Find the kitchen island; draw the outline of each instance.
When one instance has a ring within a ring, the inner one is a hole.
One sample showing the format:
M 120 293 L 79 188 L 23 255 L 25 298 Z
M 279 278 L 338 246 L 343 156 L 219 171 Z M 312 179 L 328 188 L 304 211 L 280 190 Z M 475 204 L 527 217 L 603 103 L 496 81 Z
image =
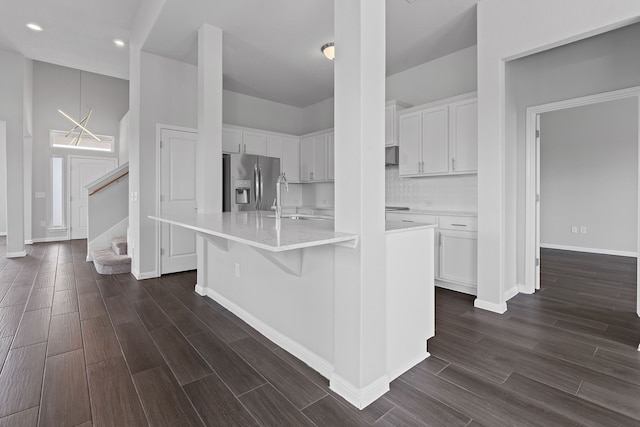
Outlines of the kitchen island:
M 332 376 L 336 333 L 340 334 L 341 326 L 334 321 L 335 245 L 357 248 L 358 236 L 334 231 L 334 220 L 315 217 L 282 218 L 278 220 L 269 212 L 227 212 L 174 217 L 149 217 L 156 220 L 193 230 L 208 242 L 199 256 L 197 293 L 210 297 L 267 337 L 327 378 Z M 434 334 L 434 303 L 433 234 L 435 225 L 387 221 L 386 226 L 386 302 L 386 326 L 386 333 L 381 332 L 380 339 L 386 339 L 387 375 L 389 382 L 427 357 L 426 340 Z

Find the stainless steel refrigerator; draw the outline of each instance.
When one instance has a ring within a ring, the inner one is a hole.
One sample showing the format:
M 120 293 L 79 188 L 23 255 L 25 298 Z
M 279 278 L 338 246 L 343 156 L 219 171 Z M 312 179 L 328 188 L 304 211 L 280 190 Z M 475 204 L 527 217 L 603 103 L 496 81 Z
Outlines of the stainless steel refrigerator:
M 270 210 L 276 195 L 276 182 L 280 173 L 280 159 L 271 157 L 242 154 L 223 154 L 223 211 L 230 212 L 260 210 Z

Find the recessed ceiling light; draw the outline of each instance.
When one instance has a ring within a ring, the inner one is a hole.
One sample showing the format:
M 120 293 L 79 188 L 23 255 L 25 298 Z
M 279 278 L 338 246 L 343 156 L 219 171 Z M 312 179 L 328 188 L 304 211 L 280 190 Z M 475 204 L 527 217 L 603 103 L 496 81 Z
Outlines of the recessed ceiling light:
M 27 23 L 26 26 L 30 29 L 34 31 L 43 31 L 42 27 L 35 23 Z
M 123 40 L 119 39 L 114 39 L 113 41 L 115 45 L 119 47 L 123 47 L 125 46 L 125 42 Z

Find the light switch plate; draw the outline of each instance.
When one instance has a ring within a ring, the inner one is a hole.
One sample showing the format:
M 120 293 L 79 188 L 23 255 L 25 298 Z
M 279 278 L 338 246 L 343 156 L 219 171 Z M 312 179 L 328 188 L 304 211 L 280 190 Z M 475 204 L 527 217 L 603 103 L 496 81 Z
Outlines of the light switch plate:
M 35 192 L 35 198 L 40 199 L 42 199 L 46 197 L 46 193 L 44 192 Z
M 585 226 L 580 226 L 580 234 L 587 234 L 587 227 Z

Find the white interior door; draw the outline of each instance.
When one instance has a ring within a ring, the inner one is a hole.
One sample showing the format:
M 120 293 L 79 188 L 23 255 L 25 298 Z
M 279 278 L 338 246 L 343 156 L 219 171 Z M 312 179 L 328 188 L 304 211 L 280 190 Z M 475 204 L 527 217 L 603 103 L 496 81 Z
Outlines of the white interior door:
M 160 215 L 177 215 L 195 212 L 196 208 L 196 153 L 197 133 L 177 130 L 161 129 L 161 161 L 160 174 L 161 178 Z M 165 274 L 197 269 L 195 232 L 169 224 L 161 223 L 161 240 L 160 244 L 161 252 L 161 274 Z
M 87 238 L 88 208 L 88 192 L 84 186 L 88 184 L 114 169 L 117 165 L 117 159 L 76 157 L 70 157 L 69 165 L 70 205 L 70 239 L 82 239 Z

